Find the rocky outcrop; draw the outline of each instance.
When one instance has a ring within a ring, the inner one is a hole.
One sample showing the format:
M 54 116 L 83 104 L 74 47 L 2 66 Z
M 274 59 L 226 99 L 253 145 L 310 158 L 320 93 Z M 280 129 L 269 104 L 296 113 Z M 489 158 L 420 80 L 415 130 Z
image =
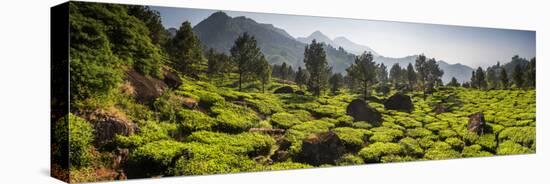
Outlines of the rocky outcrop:
M 305 95 L 305 92 L 300 90 L 298 90 L 294 92 L 295 94 L 300 95 Z
M 163 81 L 156 78 L 144 76 L 135 70 L 131 69 L 131 70 L 127 72 L 127 79 L 133 87 L 135 91 L 135 97 L 137 101 L 144 104 L 151 105 L 157 97 L 161 95 L 164 90 L 168 88 L 168 85 Z
M 334 132 L 331 131 L 323 133 L 315 134 L 303 140 L 301 152 L 299 154 L 299 160 L 300 160 L 311 165 L 317 166 L 325 164 L 334 164 L 337 159 L 341 157 L 344 153 L 345 149 L 344 144 L 338 136 Z
M 86 119 L 90 121 L 94 128 L 94 143 L 99 145 L 107 143 L 114 139 L 118 135 L 128 136 L 133 134 L 139 132 L 139 127 L 135 124 L 128 120 L 124 114 L 115 109 L 110 111 L 100 110 L 96 110 L 86 115 Z
M 484 133 L 485 121 L 484 116 L 482 112 L 478 112 L 469 116 L 469 120 L 467 128 L 470 132 L 473 132 L 478 134 L 482 134 Z
M 414 107 L 410 96 L 405 95 L 400 93 L 397 93 L 392 96 L 385 101 L 384 104 L 385 109 L 391 110 L 395 110 L 402 111 L 410 112 L 413 110 L 413 106 Z
M 383 104 L 385 101 L 385 99 L 380 99 L 376 97 L 372 96 L 368 96 L 367 98 L 366 96 L 366 101 L 371 102 Z
M 346 111 L 347 115 L 352 116 L 355 122 L 360 121 L 365 121 L 372 124 L 376 126 L 379 126 L 382 119 L 381 113 L 379 112 L 375 109 L 369 106 L 365 101 L 360 99 L 356 99 L 351 102 L 350 103 L 347 107 Z
M 292 89 L 290 86 L 284 86 L 282 87 L 281 87 L 275 90 L 274 93 L 277 94 L 287 94 L 294 93 L 293 87 Z

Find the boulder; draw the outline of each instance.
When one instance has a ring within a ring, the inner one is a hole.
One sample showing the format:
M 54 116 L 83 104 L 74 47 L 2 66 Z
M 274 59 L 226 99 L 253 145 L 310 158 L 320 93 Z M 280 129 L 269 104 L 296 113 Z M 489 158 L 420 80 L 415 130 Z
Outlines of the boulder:
M 198 101 L 192 98 L 182 98 L 182 104 L 186 106 L 187 108 L 192 109 L 196 109 L 198 106 Z
M 413 104 L 410 96 L 405 95 L 400 93 L 396 93 L 398 94 L 395 94 L 386 100 L 384 104 L 385 109 L 391 110 L 395 110 L 402 111 L 411 112 L 413 109 Z
M 314 166 L 317 166 L 325 164 L 335 164 L 335 160 L 339 158 L 344 154 L 345 150 L 344 144 L 340 138 L 332 131 L 326 132 L 312 135 L 307 138 L 303 140 L 301 152 L 299 154 L 299 160 Z
M 109 142 L 112 140 L 118 135 L 128 136 L 133 134 L 139 132 L 139 127 L 135 124 L 128 120 L 125 115 L 121 112 L 114 110 L 108 111 L 100 110 L 96 110 L 89 114 L 88 114 L 86 119 L 89 120 L 94 128 L 94 144 L 101 145 Z
M 296 93 L 294 94 L 301 95 L 305 95 L 305 92 L 300 90 L 298 90 L 294 92 Z
M 281 87 L 275 90 L 274 93 L 277 94 L 293 93 L 294 93 L 293 87 L 292 89 L 290 86 L 284 86 L 282 87 Z
M 162 80 L 156 78 L 145 76 L 133 69 L 132 69 L 127 72 L 127 80 L 129 81 L 135 92 L 135 97 L 137 101 L 144 104 L 151 105 L 157 97 L 159 97 L 162 93 L 162 92 L 168 88 L 168 85 Z
M 273 155 L 271 155 L 270 159 L 274 162 L 283 162 L 289 159 L 290 157 L 290 153 L 289 155 L 288 151 L 281 150 L 277 150 Z
M 356 99 L 351 102 L 350 103 L 347 107 L 346 111 L 347 115 L 351 116 L 354 120 L 353 119 L 354 122 L 361 121 L 365 121 L 372 124 L 376 126 L 379 126 L 382 119 L 381 113 L 379 112 L 375 109 L 369 106 L 365 101 L 360 99 Z
M 473 132 L 478 134 L 482 134 L 484 133 L 485 121 L 484 116 L 482 112 L 478 112 L 469 116 L 469 122 L 467 128 L 470 132 Z
M 183 83 L 180 77 L 175 72 L 167 70 L 163 70 L 165 71 L 163 82 L 169 87 L 172 88 L 176 88 L 180 86 Z

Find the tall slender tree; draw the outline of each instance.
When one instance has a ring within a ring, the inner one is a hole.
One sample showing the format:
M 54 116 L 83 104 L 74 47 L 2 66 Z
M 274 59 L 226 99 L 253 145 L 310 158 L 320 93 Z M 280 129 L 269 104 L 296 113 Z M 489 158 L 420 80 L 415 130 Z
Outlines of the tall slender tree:
M 271 69 L 271 67 L 265 58 L 265 57 L 262 56 L 258 64 L 259 64 L 256 70 L 255 69 L 256 75 L 257 79 L 258 78 L 262 85 L 262 93 L 266 92 L 265 91 L 265 86 L 269 84 L 271 80 L 272 67 Z
M 398 63 L 394 63 L 396 64 L 393 64 L 390 70 L 390 77 L 389 77 L 392 82 L 393 82 L 394 86 L 398 86 L 398 85 L 402 78 L 402 71 L 400 65 Z
M 264 57 L 257 45 L 256 39 L 252 36 L 245 32 L 236 39 L 234 44 L 230 51 L 231 55 L 236 66 L 236 73 L 240 76 L 238 81 L 239 85 L 239 91 L 243 90 L 242 89 L 242 83 L 249 79 L 249 78 L 253 76 L 254 72 L 257 68 L 256 69 L 257 64 L 261 62 L 263 57 Z
M 515 83 L 517 88 L 521 88 L 524 87 L 524 74 L 523 67 L 519 64 L 517 64 L 514 69 L 513 73 L 513 77 L 514 83 Z
M 343 76 L 339 73 L 335 73 L 337 74 L 332 75 L 329 80 L 330 86 L 331 86 L 331 90 L 332 94 L 336 94 L 338 91 L 343 85 Z
M 417 79 L 417 75 L 412 64 L 410 62 L 407 67 L 407 80 L 411 88 L 413 87 L 416 82 Z
M 376 65 L 374 61 L 373 60 L 373 55 L 370 53 L 365 52 L 359 56 L 356 56 L 355 61 L 355 63 L 350 66 L 350 71 L 348 71 L 351 76 L 352 75 L 354 79 L 358 80 L 361 85 L 363 93 L 363 96 L 365 100 L 368 96 L 368 86 L 376 81 Z
M 306 70 L 304 70 L 300 67 L 298 67 L 298 70 L 296 74 L 295 81 L 299 88 L 302 88 L 305 84 L 306 86 L 309 76 L 309 75 Z
M 307 70 L 310 75 L 308 82 L 308 90 L 312 92 L 315 96 L 319 96 L 323 91 L 327 89 L 328 83 L 328 79 L 331 69 L 328 64 L 326 57 L 326 53 L 323 47 L 323 43 L 319 43 L 315 40 L 312 40 L 311 44 L 306 45 L 304 53 L 304 62 Z
M 202 51 L 199 39 L 194 33 L 191 26 L 190 22 L 184 21 L 174 37 L 169 44 L 169 53 L 171 53 L 174 68 L 181 72 L 185 75 L 197 78 L 201 71 L 201 66 L 205 64 L 203 62 Z
M 475 73 L 475 82 L 478 89 L 482 89 L 486 88 L 486 86 L 485 73 L 481 67 L 478 67 Z
M 504 89 L 508 89 L 509 85 L 509 82 L 508 75 L 505 68 L 502 67 L 500 70 L 501 71 L 500 74 L 500 78 L 501 88 Z

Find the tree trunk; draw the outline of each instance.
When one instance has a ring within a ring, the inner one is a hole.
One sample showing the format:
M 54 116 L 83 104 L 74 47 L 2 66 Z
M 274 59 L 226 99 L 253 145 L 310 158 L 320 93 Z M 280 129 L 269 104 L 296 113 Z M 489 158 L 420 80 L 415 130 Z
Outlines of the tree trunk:
M 242 73 L 239 73 L 239 93 L 242 89 Z
M 367 98 L 367 81 L 363 81 L 364 91 L 364 99 L 366 102 Z

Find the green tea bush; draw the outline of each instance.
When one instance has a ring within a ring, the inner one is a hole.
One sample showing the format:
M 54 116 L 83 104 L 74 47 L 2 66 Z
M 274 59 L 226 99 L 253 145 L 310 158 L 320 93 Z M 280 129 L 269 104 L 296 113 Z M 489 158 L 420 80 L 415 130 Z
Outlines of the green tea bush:
M 357 121 L 359 122 L 354 122 L 352 123 L 352 127 L 357 128 L 365 129 L 369 129 L 373 127 L 374 126 L 369 123 L 365 121 Z
M 172 167 L 168 169 L 169 175 L 194 175 L 217 174 L 231 173 L 252 171 L 256 171 L 260 169 L 260 167 L 257 163 L 246 156 L 230 152 L 226 152 L 224 148 L 218 146 L 193 143 L 188 143 L 183 150 L 184 155 L 177 159 Z
M 278 162 L 266 167 L 265 170 L 282 170 L 297 169 L 312 168 L 313 166 L 302 163 L 299 163 L 288 161 L 284 162 Z
M 362 148 L 364 144 L 364 141 L 371 132 L 363 129 L 358 129 L 347 127 L 337 127 L 339 128 L 334 128 L 332 131 L 336 133 L 340 139 L 344 142 L 345 147 L 349 150 L 357 151 L 358 150 Z
M 497 147 L 497 143 L 496 136 L 493 134 L 484 134 L 480 136 L 477 142 L 477 144 L 478 144 L 484 148 L 484 150 L 490 151 L 491 152 L 495 152 L 495 151 Z
M 423 128 L 416 128 L 412 129 L 408 129 L 407 132 L 407 136 L 414 137 L 412 138 L 424 137 L 430 135 L 432 135 L 432 132 L 430 130 Z
M 198 111 L 183 109 L 178 114 L 179 120 L 177 124 L 178 124 L 178 128 L 180 132 L 184 134 L 188 134 L 195 131 L 204 130 L 212 130 L 217 124 L 217 123 L 216 119 L 212 118 L 209 116 L 199 111 Z
M 283 111 L 282 105 L 281 103 L 275 95 L 271 94 L 253 93 L 252 96 L 254 98 L 247 98 L 245 101 L 254 108 L 260 113 L 266 115 L 270 115 L 279 112 Z
M 364 164 L 364 159 L 359 156 L 351 154 L 346 154 L 337 160 L 336 161 L 336 165 L 340 166 L 357 165 Z
M 392 142 L 404 136 L 404 135 L 403 131 L 396 129 L 389 128 L 385 127 L 378 127 L 372 129 L 373 133 L 373 135 L 368 139 L 372 142 Z
M 414 157 L 422 157 L 424 153 L 424 149 L 421 147 L 419 142 L 415 139 L 408 137 L 401 139 L 399 142 L 403 150 L 403 153 L 406 155 Z
M 221 103 L 216 103 L 211 109 L 212 113 L 216 115 L 215 117 L 217 122 L 217 126 L 218 130 L 222 130 L 225 132 L 232 132 L 230 133 L 246 131 L 251 128 L 260 126 L 259 125 L 260 120 L 256 114 L 251 109 L 230 103 L 226 102 Z
M 477 157 L 492 156 L 493 154 L 489 152 L 485 151 L 482 150 L 482 146 L 475 144 L 473 145 L 464 147 L 461 154 L 462 154 L 462 157 Z
M 432 147 L 425 151 L 425 158 L 426 158 L 430 160 L 437 160 L 454 158 L 458 158 L 460 157 L 460 153 L 453 149 L 452 146 L 445 142 L 435 142 L 432 146 Z
M 455 137 L 453 137 L 445 139 L 445 143 L 449 144 L 454 150 L 462 150 L 464 146 L 464 142 L 460 139 Z M 495 143 L 496 145 L 496 142 Z
M 232 134 L 221 133 L 205 131 L 198 131 L 193 133 L 187 137 L 187 141 L 192 141 L 199 142 L 211 145 L 228 146 L 235 147 L 235 150 L 241 150 L 249 155 L 255 155 L 266 154 L 270 152 L 272 147 L 275 145 L 275 140 L 270 136 L 258 133 L 246 132 L 234 135 Z
M 534 151 L 533 151 L 528 148 L 524 147 L 521 145 L 513 141 L 508 140 L 499 144 L 499 145 L 496 152 L 499 155 L 506 155 L 521 154 L 534 153 Z
M 181 96 L 177 95 L 172 91 L 168 90 L 168 91 L 164 92 L 161 96 L 157 98 L 153 104 L 154 108 L 157 113 L 160 120 L 171 122 L 176 122 L 177 117 L 177 113 L 183 109 L 183 99 Z
M 127 136 L 117 135 L 115 139 L 115 142 L 117 146 L 125 148 L 129 148 L 133 149 L 143 145 L 149 143 L 162 140 L 166 140 L 171 139 L 171 136 L 176 129 L 176 125 L 169 123 L 160 123 L 152 121 L 148 121 L 146 122 L 141 122 L 138 124 L 140 128 L 140 132 L 138 133 Z
M 509 140 L 522 145 L 526 147 L 530 147 L 535 141 L 536 137 L 536 131 L 535 127 L 510 127 L 503 130 L 500 133 L 498 137 L 499 141 Z
M 315 120 L 311 121 L 305 122 L 304 123 L 296 125 L 292 127 L 285 132 L 285 136 L 291 143 L 290 149 L 290 153 L 293 155 L 298 153 L 301 149 L 302 144 L 302 140 L 313 134 L 324 132 L 325 132 L 334 127 L 334 124 L 326 121 L 320 120 Z
M 402 146 L 396 143 L 390 143 L 376 142 L 372 144 L 371 144 L 364 148 L 359 151 L 358 155 L 363 158 L 366 163 L 379 162 L 382 156 L 393 155 L 397 155 L 401 153 L 402 153 Z
M 274 114 L 271 116 L 271 120 L 274 126 L 278 127 L 279 128 L 287 129 L 297 124 L 298 124 L 302 123 L 292 114 L 291 114 L 284 112 L 281 112 Z
M 287 112 L 293 114 L 296 119 L 303 122 L 308 121 L 314 120 L 314 119 L 308 111 L 304 110 L 291 110 Z
M 161 174 L 167 170 L 171 165 L 173 159 L 178 157 L 182 155 L 185 147 L 186 149 L 186 145 L 187 144 L 171 140 L 162 140 L 149 143 L 139 147 L 132 152 L 129 157 L 129 166 L 128 168 L 130 173 L 139 173 L 138 175 L 154 176 L 155 175 Z

